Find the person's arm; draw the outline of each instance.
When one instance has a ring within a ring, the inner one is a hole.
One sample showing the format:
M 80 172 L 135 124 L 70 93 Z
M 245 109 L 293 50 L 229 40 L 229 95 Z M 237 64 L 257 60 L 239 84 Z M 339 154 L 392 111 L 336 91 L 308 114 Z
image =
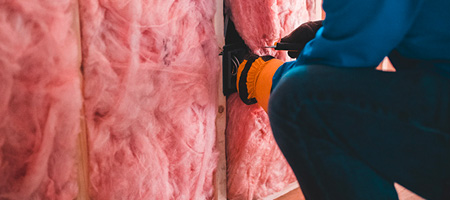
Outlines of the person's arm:
M 308 25 L 302 25 L 291 33 L 284 41 L 297 43 L 305 40 L 309 41 L 303 49 L 296 61 L 284 63 L 275 59 L 264 59 L 257 57 L 249 62 L 245 61 L 239 66 L 237 85 L 240 98 L 247 104 L 258 103 L 267 111 L 271 88 L 276 85 L 283 75 L 291 69 L 302 64 L 322 64 L 343 67 L 375 67 L 397 46 L 408 31 L 420 10 L 423 0 L 369 0 L 365 1 L 353 0 L 324 0 L 323 7 L 327 15 L 322 27 L 318 30 L 314 39 L 308 36 L 309 32 L 315 32 L 317 28 L 321 26 L 320 21 L 312 22 Z M 298 56 L 291 53 L 290 56 Z
M 241 63 L 238 69 L 236 86 L 241 100 L 248 105 L 258 103 L 267 113 L 269 99 L 272 87 L 272 80 L 276 81 L 273 74 L 282 74 L 278 71 L 283 71 L 291 68 L 295 65 L 294 61 L 285 63 L 280 60 L 275 59 L 271 56 L 264 56 L 260 57 L 256 55 L 248 55 L 246 59 Z M 293 31 L 287 36 L 281 39 L 281 42 L 301 44 L 299 50 L 294 52 L 295 51 L 288 52 L 290 57 L 296 57 L 306 44 L 313 38 L 320 27 L 323 21 L 311 21 L 303 24 Z
M 322 64 L 343 67 L 375 67 L 401 42 L 412 25 L 420 10 L 423 0 L 368 0 L 364 1 L 358 0 L 324 0 L 323 7 L 326 13 L 326 18 L 323 22 L 323 27 L 319 29 L 315 38 L 306 45 L 297 60 L 297 64 Z

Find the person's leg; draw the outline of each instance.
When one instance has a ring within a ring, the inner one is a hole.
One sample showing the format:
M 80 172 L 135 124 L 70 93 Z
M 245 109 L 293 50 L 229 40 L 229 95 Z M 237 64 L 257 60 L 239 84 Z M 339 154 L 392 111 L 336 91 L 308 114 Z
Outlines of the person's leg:
M 337 68 L 325 66 L 300 66 L 289 71 L 274 88 L 269 101 L 269 116 L 276 141 L 292 168 L 307 199 L 398 199 L 392 182 L 397 182 L 427 199 L 443 199 L 444 192 L 450 188 L 444 188 L 450 178 L 450 74 L 435 68 L 419 68 L 404 70 L 394 73 L 382 72 L 364 68 Z

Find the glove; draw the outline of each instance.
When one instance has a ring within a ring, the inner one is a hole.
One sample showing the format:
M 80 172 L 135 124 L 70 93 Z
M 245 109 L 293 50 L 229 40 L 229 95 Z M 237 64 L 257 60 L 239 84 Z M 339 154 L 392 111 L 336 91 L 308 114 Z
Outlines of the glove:
M 276 59 L 271 56 L 264 56 L 260 57 L 256 55 L 248 55 L 244 60 L 239 66 L 237 74 L 237 88 L 240 98 L 245 104 L 249 105 L 257 103 L 267 112 L 270 93 L 272 85 L 272 80 L 273 76 L 278 68 L 283 64 L 283 61 Z
M 292 43 L 296 43 L 303 44 L 303 45 L 299 51 L 289 51 L 288 54 L 291 58 L 297 58 L 307 43 L 314 38 L 317 32 L 322 26 L 322 21 L 324 20 L 320 20 L 318 21 L 311 21 L 304 23 L 297 28 L 288 35 L 284 37 L 279 41 L 281 42 Z

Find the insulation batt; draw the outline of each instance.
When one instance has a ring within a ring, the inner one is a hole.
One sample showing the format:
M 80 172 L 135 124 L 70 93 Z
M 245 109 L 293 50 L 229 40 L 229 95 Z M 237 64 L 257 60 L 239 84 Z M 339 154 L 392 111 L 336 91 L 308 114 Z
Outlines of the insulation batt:
M 215 38 L 214 26 L 212 22 L 215 12 L 214 0 L 136 0 L 120 1 L 98 0 L 80 0 L 80 9 L 82 25 L 83 62 L 85 82 L 85 107 L 88 131 L 90 171 L 90 195 L 92 199 L 208 199 L 213 197 L 213 173 L 217 166 L 217 152 L 215 148 L 215 122 L 217 102 L 217 84 L 219 68 L 219 50 Z
M 227 99 L 227 110 L 228 120 L 226 134 L 227 139 L 228 195 L 229 199 L 259 199 L 279 191 L 296 181 L 295 177 L 287 162 L 276 144 L 271 131 L 268 117 L 262 108 L 257 105 L 247 106 L 240 101 L 238 96 L 235 94 Z M 276 51 L 262 47 L 271 45 L 303 23 L 307 21 L 320 19 L 321 13 L 316 11 L 316 1 L 312 0 L 301 1 L 297 0 L 227 0 L 226 5 L 238 32 L 253 52 L 260 55 L 273 55 L 278 58 L 286 61 L 288 57 L 285 51 Z
M 229 12 L 238 32 L 249 48 L 255 53 L 259 55 L 272 55 L 280 59 L 285 60 L 289 59 L 285 51 L 276 51 L 272 49 L 263 47 L 272 45 L 283 37 L 287 35 L 293 30 L 303 23 L 308 21 L 321 19 L 321 12 L 317 12 L 318 10 L 316 6 L 318 0 L 249 0 L 245 1 L 239 0 L 225 0 L 228 11 Z
M 0 199 L 75 199 L 78 193 L 77 178 L 77 138 L 80 128 L 80 112 L 82 105 L 79 70 L 80 60 L 78 33 L 75 28 L 76 4 L 71 0 L 11 0 L 9 1 L 0 1 L 0 172 Z
M 228 199 L 260 199 L 283 189 L 288 185 L 296 181 L 295 177 L 287 162 L 284 158 L 274 139 L 271 131 L 268 117 L 264 110 L 255 104 L 250 106 L 244 104 L 236 94 L 228 98 L 228 108 L 227 141 L 227 159 L 228 175 L 227 179 L 228 191 Z

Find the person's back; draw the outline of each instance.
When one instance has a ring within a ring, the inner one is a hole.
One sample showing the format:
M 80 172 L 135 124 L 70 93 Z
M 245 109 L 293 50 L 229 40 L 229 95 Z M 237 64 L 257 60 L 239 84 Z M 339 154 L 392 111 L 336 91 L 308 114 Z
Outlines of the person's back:
M 443 61 L 450 61 L 450 11 L 450 1 L 444 0 L 435 0 L 431 1 L 425 0 L 370 0 L 366 1 L 350 0 L 324 0 L 323 6 L 327 16 L 315 39 L 308 43 L 297 60 L 298 64 L 322 64 L 341 67 L 374 67 L 386 56 L 390 55 L 395 67 L 404 67 L 403 59 Z
M 397 46 L 390 54 L 389 57 L 394 66 L 398 69 L 404 68 L 404 67 L 408 68 L 420 65 L 432 65 L 438 67 L 443 70 L 450 72 L 450 20 L 450 12 L 447 11 L 450 7 L 450 1 L 442 0 L 438 0 L 434 1 L 424 1 L 421 8 L 408 31 L 401 42 Z
M 425 0 L 418 13 L 413 19 L 413 23 L 401 42 L 400 42 L 396 48 L 400 54 L 407 58 L 426 60 L 445 61 L 450 62 L 450 1 L 446 0 Z

